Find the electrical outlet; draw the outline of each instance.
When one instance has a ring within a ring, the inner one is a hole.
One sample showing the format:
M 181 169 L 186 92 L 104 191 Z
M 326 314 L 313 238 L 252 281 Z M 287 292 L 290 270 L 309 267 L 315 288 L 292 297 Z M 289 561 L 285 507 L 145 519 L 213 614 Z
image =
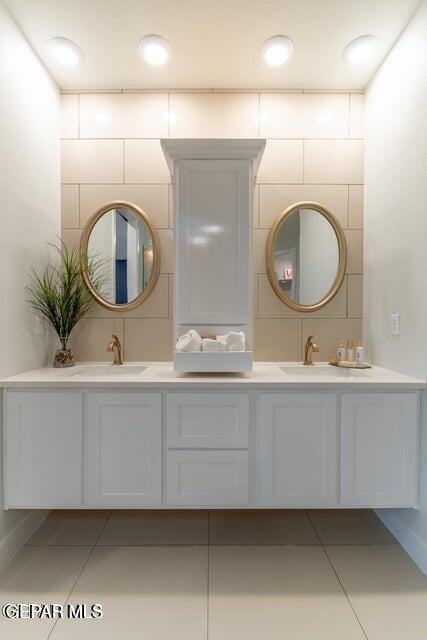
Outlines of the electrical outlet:
M 399 336 L 400 334 L 400 315 L 399 313 L 395 313 L 390 315 L 390 327 L 391 335 L 394 336 Z

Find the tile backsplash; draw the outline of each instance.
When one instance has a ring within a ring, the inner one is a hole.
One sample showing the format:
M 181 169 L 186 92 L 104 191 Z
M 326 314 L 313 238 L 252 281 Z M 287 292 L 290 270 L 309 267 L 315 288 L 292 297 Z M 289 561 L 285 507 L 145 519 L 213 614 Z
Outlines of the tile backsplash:
M 67 244 L 78 246 L 82 229 L 91 215 L 106 202 L 119 199 L 134 202 L 149 214 L 158 228 L 161 242 L 161 274 L 154 292 L 139 308 L 127 313 L 114 313 L 99 307 L 75 330 L 73 345 L 79 360 L 110 360 L 105 346 L 112 332 L 118 333 L 123 343 L 126 360 L 170 360 L 172 356 L 172 314 L 173 220 L 171 209 L 170 176 L 159 142 L 161 137 L 267 138 L 267 145 L 259 171 L 255 190 L 253 266 L 254 272 L 254 347 L 256 360 L 300 360 L 306 335 L 314 332 L 320 347 L 319 359 L 327 359 L 334 351 L 338 340 L 350 337 L 359 341 L 362 336 L 363 204 L 363 94 L 298 92 L 285 93 L 216 91 L 171 93 L 67 93 L 62 95 L 62 236 Z M 295 312 L 280 302 L 269 285 L 265 265 L 265 243 L 270 225 L 285 208 L 302 199 L 320 202 L 334 213 L 345 230 L 349 255 L 347 273 L 341 290 L 331 303 L 318 312 L 307 314 Z

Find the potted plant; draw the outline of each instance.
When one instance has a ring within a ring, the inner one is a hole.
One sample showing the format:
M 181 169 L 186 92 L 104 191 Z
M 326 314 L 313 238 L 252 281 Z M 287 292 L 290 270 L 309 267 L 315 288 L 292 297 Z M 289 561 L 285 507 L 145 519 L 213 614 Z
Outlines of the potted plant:
M 67 248 L 63 241 L 58 244 L 48 243 L 59 256 L 53 264 L 48 264 L 40 274 L 33 270 L 30 277 L 30 282 L 27 288 L 29 295 L 28 303 L 30 308 L 35 314 L 44 319 L 53 327 L 59 339 L 60 347 L 56 350 L 53 367 L 72 367 L 75 363 L 73 354 L 69 344 L 70 335 L 76 324 L 97 304 L 85 284 L 78 251 Z M 102 262 L 92 257 L 87 265 L 91 280 L 100 291 L 103 281 Z

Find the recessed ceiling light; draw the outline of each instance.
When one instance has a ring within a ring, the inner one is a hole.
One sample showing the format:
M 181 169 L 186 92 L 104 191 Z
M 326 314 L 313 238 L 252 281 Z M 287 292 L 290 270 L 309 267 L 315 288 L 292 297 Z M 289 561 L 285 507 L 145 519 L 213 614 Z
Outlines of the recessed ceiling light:
M 110 114 L 106 112 L 97 112 L 93 114 L 93 117 L 96 122 L 100 124 L 108 124 L 110 123 L 112 119 Z
M 165 122 L 171 124 L 177 124 L 178 120 L 178 115 L 174 112 L 165 112 L 162 117 Z
M 285 63 L 293 53 L 294 48 L 294 44 L 292 40 L 286 36 L 278 35 L 267 39 L 262 46 L 261 53 L 264 60 L 269 66 L 279 66 Z
M 259 113 L 254 114 L 252 119 L 255 124 L 265 124 L 270 120 L 271 116 L 272 115 L 268 112 L 262 111 Z
M 171 52 L 171 48 L 167 40 L 158 35 L 151 34 L 145 36 L 140 40 L 139 47 L 140 52 L 146 62 L 152 65 L 159 66 L 165 64 L 169 59 Z
M 371 59 L 374 55 L 377 49 L 378 41 L 376 37 L 372 35 L 363 35 L 350 42 L 346 47 L 343 54 L 345 61 L 354 64 L 361 64 Z
M 83 53 L 79 46 L 74 42 L 66 38 L 60 37 L 54 37 L 49 42 L 49 49 L 54 58 L 62 65 L 71 67 L 75 66 L 81 62 L 83 58 Z
M 332 121 L 332 114 L 328 112 L 322 112 L 317 115 L 315 119 L 317 124 L 324 124 L 328 123 Z

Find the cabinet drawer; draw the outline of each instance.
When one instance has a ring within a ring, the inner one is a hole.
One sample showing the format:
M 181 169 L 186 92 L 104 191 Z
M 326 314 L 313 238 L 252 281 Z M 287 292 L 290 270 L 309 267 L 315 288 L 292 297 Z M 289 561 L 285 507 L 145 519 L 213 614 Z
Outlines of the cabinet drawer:
M 170 394 L 167 398 L 167 447 L 172 448 L 247 448 L 249 440 L 249 396 L 245 394 L 201 393 L 202 394 L 189 393 L 185 394 Z
M 171 506 L 236 506 L 248 504 L 248 451 L 167 451 L 167 503 Z

